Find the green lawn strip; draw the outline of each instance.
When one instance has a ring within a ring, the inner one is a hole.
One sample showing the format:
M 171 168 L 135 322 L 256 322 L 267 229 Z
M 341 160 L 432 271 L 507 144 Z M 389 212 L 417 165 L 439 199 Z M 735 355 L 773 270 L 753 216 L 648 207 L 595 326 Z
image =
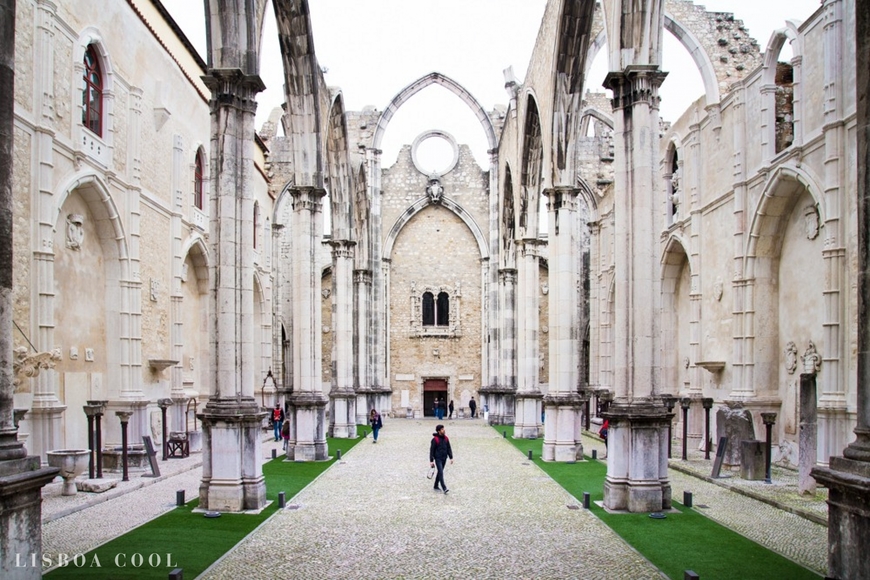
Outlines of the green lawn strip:
M 72 563 L 55 569 L 47 574 L 52 580 L 76 579 L 99 580 L 165 579 L 173 568 L 182 567 L 185 578 L 195 578 L 277 511 L 278 494 L 283 491 L 287 502 L 334 463 L 334 457 L 328 461 L 312 462 L 287 462 L 280 456 L 263 465 L 267 499 L 273 502 L 258 515 L 224 513 L 219 518 L 205 518 L 202 513 L 192 513 L 199 503 L 197 498 L 118 537 L 77 559 L 78 566 Z M 338 449 L 345 453 L 362 439 L 326 439 L 331 454 Z
M 731 530 L 693 510 L 673 502 L 680 513 L 668 513 L 665 520 L 651 519 L 648 514 L 611 514 L 593 503 L 590 510 L 635 549 L 672 579 L 682 580 L 685 570 L 694 570 L 703 580 L 760 579 L 819 579 L 819 575 Z M 592 503 L 602 500 L 606 465 L 598 461 L 579 462 L 574 464 L 541 461 L 543 439 L 514 439 L 512 426 L 495 426 L 499 433 L 507 431 L 509 441 L 526 456 L 532 451 L 535 464 L 582 503 L 583 492 L 589 492 Z

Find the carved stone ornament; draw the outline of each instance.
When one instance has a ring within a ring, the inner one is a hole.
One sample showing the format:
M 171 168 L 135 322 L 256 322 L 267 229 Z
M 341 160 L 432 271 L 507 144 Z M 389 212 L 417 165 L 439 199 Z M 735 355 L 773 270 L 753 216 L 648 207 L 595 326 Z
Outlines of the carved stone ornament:
M 324 299 L 328 299 L 331 294 L 331 289 L 327 288 L 323 288 L 321 293 Z
M 719 277 L 713 287 L 713 294 L 716 301 L 721 301 L 722 297 L 723 297 L 724 287 L 722 280 Z
M 793 341 L 789 341 L 784 351 L 785 367 L 789 374 L 794 374 L 797 367 L 797 355 L 798 353 L 796 345 Z
M 67 224 L 66 247 L 75 250 L 80 250 L 83 242 L 84 233 L 83 226 L 84 216 L 77 214 L 68 214 L 67 219 Z
M 690 361 L 688 357 L 684 357 L 684 362 L 683 360 L 684 366 L 687 370 L 688 369 L 690 365 Z
M 181 273 L 181 280 L 183 283 L 187 282 L 189 273 L 189 264 L 185 262 L 182 266 Z
M 549 290 L 549 286 L 548 283 L 543 283 L 541 286 L 541 291 L 543 295 L 548 295 Z
M 429 178 L 429 183 L 426 189 L 427 196 L 429 197 L 431 203 L 436 204 L 440 204 L 444 190 L 437 176 L 433 176 Z
M 28 349 L 25 347 L 19 347 L 14 350 L 13 361 L 13 383 L 16 388 L 23 383 L 24 379 L 37 377 L 41 370 L 54 368 L 56 362 L 62 359 L 60 349 L 55 349 L 49 352 L 43 352 L 28 356 Z
M 815 205 L 809 205 L 804 208 L 804 222 L 807 239 L 814 240 L 819 234 L 820 227 L 818 210 Z
M 822 358 L 816 350 L 814 343 L 811 340 L 802 358 L 804 367 L 804 374 L 816 375 L 820 369 Z

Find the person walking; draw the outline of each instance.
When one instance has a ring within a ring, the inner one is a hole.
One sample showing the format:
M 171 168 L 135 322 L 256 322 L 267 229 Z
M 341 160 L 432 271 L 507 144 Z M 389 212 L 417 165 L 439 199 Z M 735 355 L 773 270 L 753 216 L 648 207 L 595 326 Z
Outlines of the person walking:
M 454 404 L 453 400 L 450 400 L 448 407 L 449 415 L 448 413 L 448 418 L 452 419 L 452 417 L 454 410 Z
M 448 458 L 453 465 L 453 455 L 451 445 L 449 439 L 446 435 L 445 430 L 442 424 L 437 425 L 430 444 L 429 459 L 431 467 L 435 467 L 437 470 L 434 486 L 435 491 L 439 491 L 439 482 L 444 494 L 448 494 L 449 490 L 445 484 L 443 471 Z
M 472 419 L 476 417 L 476 414 L 477 404 L 472 396 L 469 402 L 469 406 L 471 417 Z
M 373 439 L 373 443 L 377 443 L 379 431 L 383 425 L 381 417 L 379 413 L 374 409 L 372 409 L 369 418 L 369 422 L 372 428 Z
M 274 409 L 272 412 L 273 427 L 274 441 L 280 441 L 282 434 L 282 427 L 284 422 L 285 416 L 283 409 L 281 409 L 280 405 L 276 404 Z
M 290 434 L 290 421 L 284 421 L 282 429 L 283 448 L 286 453 L 288 449 Z

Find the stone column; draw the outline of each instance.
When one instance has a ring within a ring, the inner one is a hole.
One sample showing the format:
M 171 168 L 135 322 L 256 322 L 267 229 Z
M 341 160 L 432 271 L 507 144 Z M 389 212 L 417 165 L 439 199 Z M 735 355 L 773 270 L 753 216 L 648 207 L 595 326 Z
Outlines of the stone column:
M 372 279 L 369 311 L 371 346 L 365 375 L 367 388 L 389 389 L 389 381 L 387 377 L 388 335 L 386 324 L 388 310 L 386 272 L 388 268 L 383 262 L 381 190 L 381 149 L 369 148 L 366 151 L 366 164 L 368 192 L 370 203 L 369 225 L 371 234 L 369 242 L 370 246 L 371 274 Z
M 332 248 L 334 289 L 333 296 L 333 387 L 329 394 L 332 409 L 330 431 L 333 438 L 356 438 L 357 414 L 353 378 L 353 257 L 355 242 L 348 240 L 335 240 L 331 242 Z
M 210 337 L 211 365 L 209 385 L 210 399 L 200 416 L 204 433 L 203 476 L 200 488 L 200 509 L 233 512 L 260 509 L 265 505 L 265 482 L 262 472 L 260 426 L 264 414 L 254 396 L 253 301 L 253 194 L 251 183 L 254 177 L 253 147 L 255 96 L 264 88 L 260 78 L 237 69 L 212 69 L 202 78 L 211 91 L 211 169 L 210 226 L 212 262 L 210 266 L 212 332 Z
M 30 580 L 42 578 L 41 557 L 41 488 L 55 477 L 59 470 L 51 467 L 40 468 L 40 456 L 28 456 L 23 444 L 17 438 L 17 423 L 14 418 L 13 399 L 13 323 L 12 308 L 13 248 L 12 177 L 13 157 L 15 0 L 0 0 L 0 86 L 6 87 L 0 94 L 0 556 L 0 577 Z M 26 567 L 20 568 L 16 562 L 16 554 L 24 561 Z
M 537 239 L 528 238 L 519 241 L 517 247 L 518 258 L 517 275 L 517 387 L 514 436 L 521 438 L 537 438 L 541 433 L 542 394 L 539 387 L 539 279 L 539 255 L 541 244 Z
M 859 258 L 858 285 L 857 405 L 855 434 L 857 438 L 844 449 L 842 457 L 831 457 L 829 467 L 817 466 L 810 474 L 829 490 L 828 509 L 828 577 L 839 580 L 870 580 L 870 560 L 867 556 L 868 541 L 870 541 L 870 512 L 866 509 L 870 502 L 870 407 L 870 325 L 866 324 L 870 302 L 870 253 L 867 248 L 870 237 L 870 125 L 870 0 L 855 0 L 856 29 L 857 115 L 858 221 L 857 225 Z
M 56 5 L 48 2 L 39 2 L 38 35 L 35 47 L 39 73 L 35 80 L 41 88 L 37 93 L 40 101 L 38 121 L 34 129 L 34 148 L 38 165 L 34 179 L 37 190 L 35 205 L 38 222 L 33 248 L 34 311 L 38 312 L 37 327 L 34 338 L 39 351 L 46 352 L 54 349 L 54 298 L 55 294 L 53 241 L 56 215 L 54 215 L 55 194 L 64 192 L 55 192 L 53 143 L 55 135 L 54 72 L 54 34 L 56 26 Z M 46 451 L 63 447 L 62 415 L 66 408 L 57 396 L 57 372 L 50 370 L 40 374 L 33 382 L 34 392 L 30 418 L 32 429 L 30 451 L 44 458 Z
M 657 250 L 658 230 L 655 211 L 658 188 L 654 160 L 658 154 L 658 89 L 665 77 L 657 65 L 630 65 L 621 71 L 609 73 L 604 84 L 613 91 L 615 162 L 615 233 L 614 374 L 613 378 L 614 400 L 604 415 L 610 421 L 607 477 L 604 486 L 604 504 L 608 509 L 635 512 L 658 511 L 671 507 L 671 493 L 667 472 L 667 410 L 660 398 L 659 310 L 652 305 L 658 304 L 661 291 Z
M 325 411 L 329 399 L 322 393 L 321 356 L 322 351 L 321 330 L 321 276 L 316 260 L 317 249 L 320 243 L 322 228 L 322 200 L 325 195 L 324 189 L 311 187 L 297 187 L 289 190 L 292 200 L 291 227 L 293 248 L 291 261 L 292 277 L 291 297 L 293 329 L 293 365 L 294 391 L 286 398 L 289 404 L 288 417 L 291 426 L 287 457 L 296 460 L 322 460 L 327 458 Z
M 549 390 L 543 401 L 545 414 L 543 451 L 542 456 L 545 461 L 574 461 L 582 458 L 581 423 L 583 398 L 579 392 L 579 361 L 580 351 L 579 296 L 578 292 L 579 276 L 580 246 L 577 201 L 579 190 L 571 187 L 559 187 L 543 191 L 548 198 L 548 210 L 549 302 Z

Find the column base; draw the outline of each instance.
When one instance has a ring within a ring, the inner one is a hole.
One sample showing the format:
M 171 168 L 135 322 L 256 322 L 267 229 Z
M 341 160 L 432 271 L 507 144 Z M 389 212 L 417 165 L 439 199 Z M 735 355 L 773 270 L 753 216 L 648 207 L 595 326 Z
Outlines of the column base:
M 492 425 L 506 425 L 515 423 L 516 397 L 516 389 L 508 387 L 490 386 L 488 387 L 480 387 L 479 392 L 481 396 L 481 409 L 486 404 L 489 409 L 488 422 Z
M 287 417 L 290 422 L 290 437 L 286 454 L 287 459 L 298 461 L 315 461 L 328 459 L 328 451 L 325 434 L 325 410 L 329 400 L 326 396 L 320 393 L 295 393 L 287 397 L 288 408 Z
M 672 417 L 665 408 L 652 402 L 643 402 L 632 404 L 612 404 L 609 410 L 601 415 L 609 421 L 608 442 L 608 467 L 604 487 L 604 506 L 610 510 L 637 513 L 664 511 L 671 508 L 671 488 L 668 478 L 667 439 L 669 423 Z
M 329 430 L 330 436 L 336 438 L 357 438 L 356 407 L 356 394 L 351 390 L 345 391 L 334 391 L 329 394 L 331 410 L 331 422 Z
M 542 400 L 544 396 L 539 392 L 528 392 L 520 392 L 516 393 L 515 414 L 514 438 L 535 439 L 543 436 L 542 412 L 543 408 Z
M 842 457 L 831 457 L 829 467 L 817 466 L 811 472 L 812 477 L 829 489 L 828 504 L 828 577 L 834 580 L 870 580 L 870 559 L 865 551 L 870 543 L 870 512 L 867 508 L 870 503 L 870 462 L 858 461 Z
M 23 458 L 0 461 L 0 554 L 4 554 L 0 562 L 0 577 L 27 580 L 42 578 L 42 550 L 41 491 L 42 487 L 53 480 L 60 471 L 55 467 L 40 467 L 40 458 L 36 456 L 28 456 Z
M 198 417 L 201 421 L 204 441 L 203 450 L 203 476 L 200 486 L 200 508 L 208 511 L 237 512 L 261 509 L 266 503 L 265 480 L 262 473 L 262 450 L 260 438 L 260 426 L 265 414 L 252 398 L 244 398 L 240 401 L 234 398 L 229 400 L 212 399 Z
M 541 458 L 545 461 L 570 462 L 583 459 L 583 449 L 581 437 L 582 429 L 582 413 L 586 397 L 579 393 L 561 393 L 544 397 L 543 402 L 545 419 L 544 426 L 544 440 Z
M 363 425 L 367 424 L 370 410 L 374 408 L 383 415 L 387 415 L 392 413 L 392 390 L 387 387 L 361 387 L 356 390 L 356 424 Z

